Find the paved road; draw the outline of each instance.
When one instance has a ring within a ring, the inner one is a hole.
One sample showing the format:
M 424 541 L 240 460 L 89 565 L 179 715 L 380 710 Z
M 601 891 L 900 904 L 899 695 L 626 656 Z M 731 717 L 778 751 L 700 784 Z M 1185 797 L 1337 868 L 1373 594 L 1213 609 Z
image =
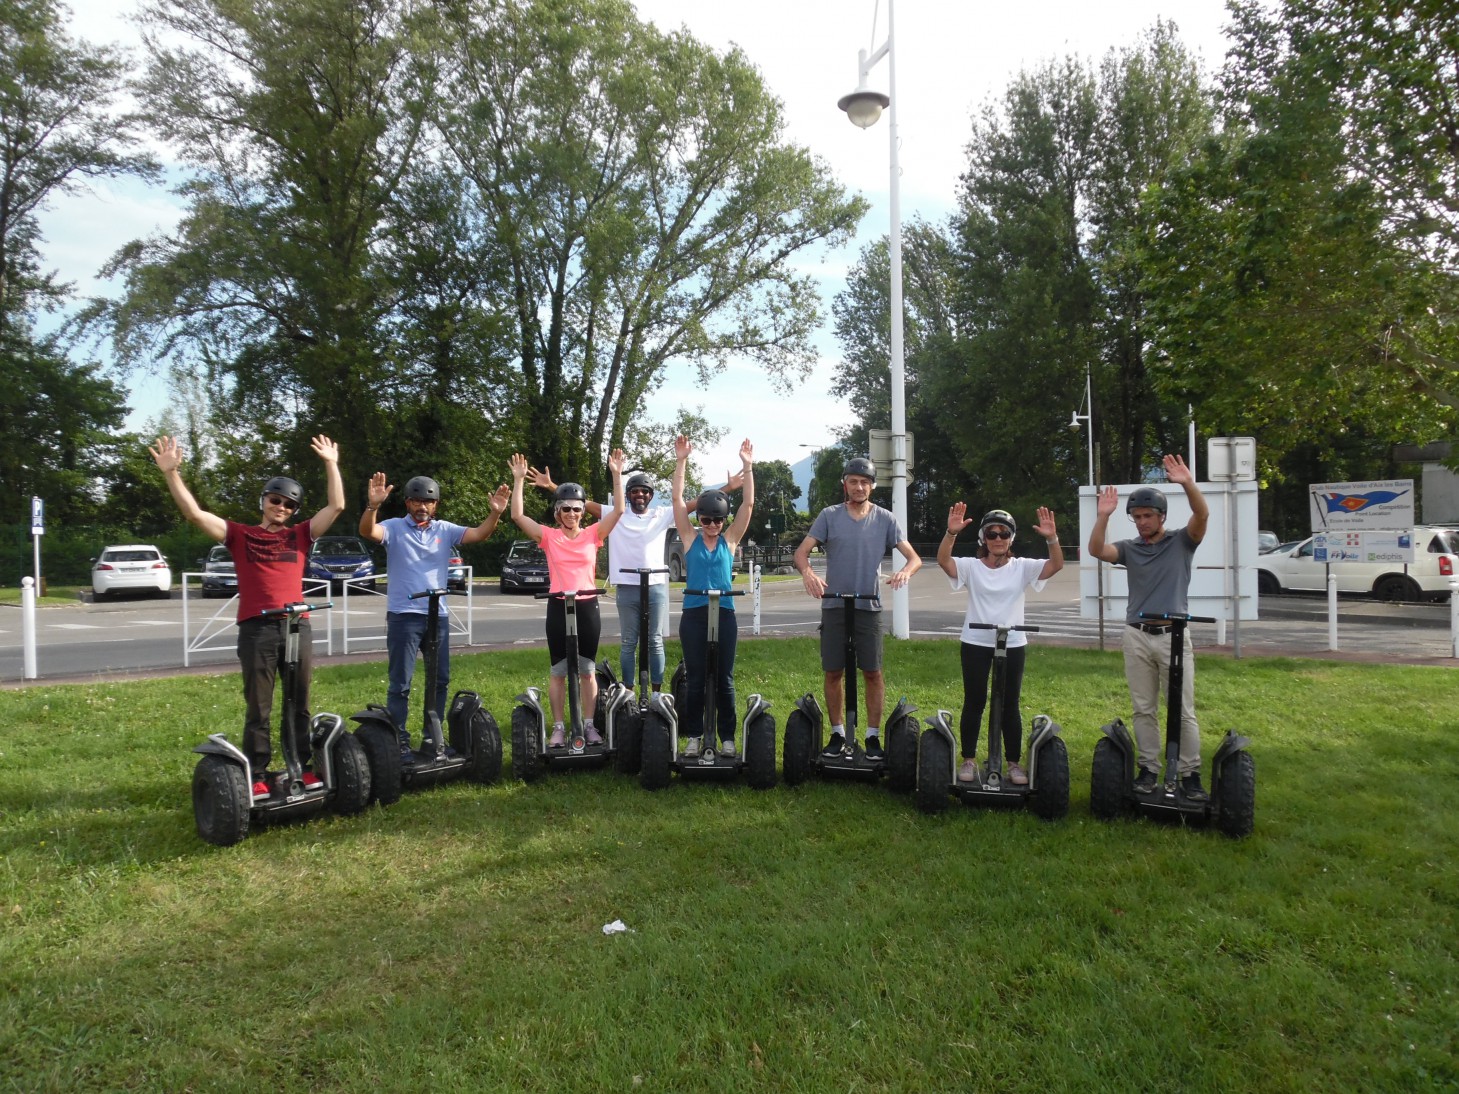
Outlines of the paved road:
M 178 594 L 169 600 L 133 600 L 42 609 L 38 614 L 38 668 L 42 681 L 76 680 L 182 671 L 185 632 L 197 647 L 186 656 L 192 666 L 211 671 L 232 671 L 236 666 L 230 602 L 189 599 L 185 607 Z M 1285 595 L 1261 599 L 1262 620 L 1241 625 L 1244 656 L 1336 656 L 1346 659 L 1453 665 L 1448 605 L 1382 605 L 1359 599 L 1343 599 L 1339 609 L 1339 654 L 1328 655 L 1326 598 Z M 493 585 L 479 585 L 470 603 L 471 649 L 543 644 L 543 605 L 531 597 L 501 596 Z M 339 596 L 327 627 L 316 621 L 317 656 L 322 662 L 347 656 L 364 660 L 384 657 L 384 597 L 351 595 L 347 613 Z M 1077 568 L 1069 567 L 1029 600 L 1028 621 L 1042 628 L 1037 641 L 1084 646 L 1099 644 L 1098 622 L 1079 617 Z M 957 637 L 963 614 L 962 594 L 954 594 L 930 560 L 912 583 L 911 622 L 914 637 Z M 765 584 L 761 609 L 761 633 L 768 636 L 814 634 L 820 607 L 804 595 L 798 580 Z M 20 683 L 22 663 L 19 609 L 0 608 L 0 685 Z M 604 604 L 604 644 L 616 644 L 618 633 L 616 608 Z M 1216 650 L 1216 627 L 1200 624 L 1193 629 L 1197 648 Z M 1112 619 L 1105 626 L 1107 648 L 1118 648 L 1121 627 Z M 450 602 L 462 628 L 468 616 L 466 598 L 453 597 Z M 748 637 L 751 604 L 740 601 L 742 637 Z M 1228 626 L 1224 649 L 1229 651 L 1235 634 Z M 468 646 L 463 635 L 452 639 L 456 650 Z

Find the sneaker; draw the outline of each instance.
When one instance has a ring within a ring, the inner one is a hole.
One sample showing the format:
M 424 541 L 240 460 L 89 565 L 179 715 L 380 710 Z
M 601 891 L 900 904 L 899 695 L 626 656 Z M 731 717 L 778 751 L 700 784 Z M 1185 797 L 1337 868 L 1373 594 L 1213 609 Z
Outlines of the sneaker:
M 1027 785 L 1029 780 L 1025 770 L 1019 763 L 1011 763 L 1009 767 L 1009 779 L 1012 784 L 1017 785 Z
M 981 782 L 979 766 L 975 758 L 964 759 L 959 769 L 957 777 L 959 782 L 976 784 Z
M 1184 796 L 1191 800 L 1201 802 L 1209 800 L 1209 796 L 1202 786 L 1200 772 L 1194 771 L 1181 778 L 1181 788 Z
M 698 737 L 690 737 L 687 740 L 684 750 L 684 755 L 689 758 L 695 758 L 700 755 L 702 747 L 702 738 Z
M 304 791 L 309 791 L 322 790 L 324 786 L 322 779 L 316 774 L 307 770 L 301 777 L 301 781 Z
M 865 755 L 868 760 L 879 760 L 884 758 L 884 752 L 879 735 L 872 734 L 867 736 L 864 749 Z
M 1156 772 L 1147 768 L 1142 768 L 1134 784 L 1134 789 L 1137 794 L 1148 795 L 1156 790 L 1158 783 L 1158 777 Z
M 548 747 L 552 749 L 557 749 L 564 748 L 566 744 L 565 729 L 563 725 L 556 725 L 553 730 L 549 738 Z
M 261 778 L 253 783 L 252 790 L 253 797 L 267 797 L 271 792 L 270 786 L 266 778 Z
M 594 724 L 588 723 L 585 727 L 586 744 L 590 745 L 602 745 L 604 740 Z
M 736 755 L 736 747 L 733 739 L 726 739 L 721 742 L 720 749 L 720 755 L 729 758 L 734 758 Z
M 831 737 L 829 742 L 823 752 L 823 756 L 830 757 L 838 757 L 842 755 L 846 749 L 846 738 L 841 734 L 836 734 Z

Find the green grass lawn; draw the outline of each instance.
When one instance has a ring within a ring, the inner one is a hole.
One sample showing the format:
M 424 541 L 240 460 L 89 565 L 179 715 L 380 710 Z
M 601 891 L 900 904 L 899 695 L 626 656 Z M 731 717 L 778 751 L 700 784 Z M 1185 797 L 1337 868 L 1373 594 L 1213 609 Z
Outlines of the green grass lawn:
M 1258 773 L 1256 832 L 1246 841 L 1140 820 L 1103 824 L 1088 818 L 1088 765 L 1100 723 L 1128 710 L 1118 654 L 1035 647 L 1029 656 L 1023 715 L 1047 712 L 1063 725 L 1073 768 L 1072 812 L 1063 822 L 957 807 L 930 819 L 881 787 L 822 783 L 767 791 L 677 783 L 657 795 L 612 772 L 551 772 L 538 784 L 448 785 L 360 815 L 262 829 L 233 849 L 210 848 L 195 837 L 188 791 L 195 742 L 242 720 L 237 676 L 32 688 L 0 694 L 0 987 L 0 1086 L 14 1090 L 795 1091 L 1414 1090 L 1458 1087 L 1459 674 L 1442 669 L 1200 657 L 1196 689 L 1208 753 L 1228 726 L 1251 735 Z M 744 642 L 736 675 L 740 693 L 765 692 L 781 724 L 795 696 L 820 685 L 812 640 Z M 890 698 L 905 691 L 927 713 L 960 702 L 955 643 L 888 643 Z M 520 688 L 545 681 L 545 653 L 535 650 L 457 657 L 454 685 L 478 689 L 504 726 Z M 348 713 L 385 696 L 384 664 L 324 668 L 316 674 L 314 709 Z M 606 938 L 601 926 L 619 917 L 634 931 Z
M 51 607 L 76 606 L 81 600 L 81 586 L 73 586 L 48 584 L 46 596 L 37 598 L 37 607 Z M 18 585 L 14 587 L 0 587 L 0 605 L 12 605 L 18 608 L 22 602 L 22 590 Z

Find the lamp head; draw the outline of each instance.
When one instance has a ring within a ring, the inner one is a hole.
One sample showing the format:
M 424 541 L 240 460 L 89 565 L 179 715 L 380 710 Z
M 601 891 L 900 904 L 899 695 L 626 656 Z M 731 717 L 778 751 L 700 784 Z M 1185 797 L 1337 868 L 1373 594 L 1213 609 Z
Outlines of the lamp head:
M 843 110 L 854 125 L 864 129 L 871 127 L 878 121 L 882 112 L 891 102 L 886 94 L 868 89 L 863 86 L 838 100 L 838 107 Z
M 1080 417 L 1077 411 L 1071 413 L 1071 419 L 1067 427 L 1069 431 L 1077 433 L 1080 428 Z

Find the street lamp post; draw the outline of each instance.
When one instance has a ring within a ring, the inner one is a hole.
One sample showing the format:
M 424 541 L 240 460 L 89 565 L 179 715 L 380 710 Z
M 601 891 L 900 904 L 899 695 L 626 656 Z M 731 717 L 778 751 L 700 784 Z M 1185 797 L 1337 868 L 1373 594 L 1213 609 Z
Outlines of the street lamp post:
M 1088 481 L 1091 488 L 1097 489 L 1095 474 L 1093 417 L 1092 396 L 1092 381 L 1090 364 L 1086 363 L 1086 383 L 1083 404 L 1085 412 L 1081 414 L 1078 410 L 1072 412 L 1068 427 L 1071 432 L 1078 432 L 1082 422 L 1086 432 L 1088 467 Z M 1099 647 L 1102 652 L 1105 647 L 1105 621 L 1103 595 L 1103 562 L 1096 557 L 1095 564 L 1097 579 L 1097 602 Z
M 890 287 L 892 495 L 894 516 L 904 535 L 909 535 L 908 521 L 901 241 L 897 112 L 894 43 L 894 0 L 887 0 L 887 38 L 870 56 L 863 49 L 858 56 L 858 84 L 856 90 L 840 99 L 838 105 L 858 128 L 868 128 L 876 123 L 884 109 L 889 108 Z M 893 635 L 898 638 L 910 638 L 909 590 L 906 586 L 892 591 Z M 888 64 L 888 95 L 867 88 L 868 73 L 884 57 Z

